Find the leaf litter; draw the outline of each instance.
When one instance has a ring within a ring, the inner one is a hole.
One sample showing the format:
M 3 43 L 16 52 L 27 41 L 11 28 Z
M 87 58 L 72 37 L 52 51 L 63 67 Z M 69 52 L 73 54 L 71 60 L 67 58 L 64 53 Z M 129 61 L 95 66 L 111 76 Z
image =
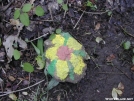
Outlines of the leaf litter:
M 117 97 L 119 96 L 117 95 L 122 96 L 124 90 L 124 86 L 121 82 L 119 83 L 117 88 L 113 88 L 112 91 L 112 97 L 115 99 L 119 98 Z
M 11 35 L 6 37 L 4 42 L 3 43 L 4 46 L 7 54 L 8 62 L 11 62 L 12 60 L 12 58 L 14 50 L 13 45 L 14 43 L 18 43 L 19 44 L 19 48 L 20 47 L 23 49 L 27 49 L 27 43 L 23 40 L 20 38 L 19 39 L 17 35 Z

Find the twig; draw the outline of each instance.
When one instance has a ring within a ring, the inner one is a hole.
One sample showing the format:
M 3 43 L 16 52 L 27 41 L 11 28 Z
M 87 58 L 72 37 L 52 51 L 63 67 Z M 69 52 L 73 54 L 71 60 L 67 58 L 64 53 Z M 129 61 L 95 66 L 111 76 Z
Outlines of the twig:
M 123 31 L 128 35 L 134 38 L 134 36 L 126 31 L 122 26 L 120 26 Z
M 24 0 L 23 4 L 21 5 L 21 9 L 24 4 L 25 4 L 26 0 Z
M 1 8 L 0 6 L 0 11 L 4 11 L 3 12 L 7 10 L 11 5 L 14 1 L 15 0 L 12 0 L 9 4 Z
M 73 28 L 74 29 L 75 29 L 82 17 L 85 12 L 84 10 L 79 19 Z
M 124 74 L 127 78 L 131 80 L 131 78 L 123 71 L 117 67 L 115 67 L 112 63 L 111 65 L 116 68 Z
M 90 14 L 101 14 L 99 15 L 104 14 L 110 11 L 108 10 L 104 11 L 98 12 L 89 12 L 85 11 L 85 13 Z M 77 9 L 78 9 L 83 12 L 84 10 L 81 9 L 77 7 L 73 7 Z M 113 10 L 109 10 L 112 11 L 116 9 L 116 8 L 111 9 Z
M 67 11 L 65 9 L 63 18 L 65 18 L 66 14 Z M 68 0 L 67 1 L 66 5 L 67 3 L 68 5 Z
M 50 33 L 45 33 L 47 34 L 42 34 L 44 35 L 40 36 L 39 37 L 29 41 L 27 42 L 31 42 L 43 37 L 45 37 Z
M 45 81 L 45 79 L 42 80 L 32 85 L 25 88 L 14 91 L 8 92 L 2 92 L 6 94 L 4 94 L 0 95 L 0 97 L 5 96 L 9 94 L 18 92 L 23 91 L 30 88 L 35 86 Z
M 53 17 L 51 8 L 49 8 L 49 10 L 51 17 L 52 22 L 53 21 Z
M 123 74 L 125 73 L 121 73 L 111 72 L 97 72 L 100 74 Z

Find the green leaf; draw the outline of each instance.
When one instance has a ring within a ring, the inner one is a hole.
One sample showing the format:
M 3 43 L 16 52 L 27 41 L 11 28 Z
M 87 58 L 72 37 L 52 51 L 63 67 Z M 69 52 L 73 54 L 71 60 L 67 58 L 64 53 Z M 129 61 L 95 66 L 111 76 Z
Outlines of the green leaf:
M 40 55 L 40 51 L 33 43 L 32 41 L 31 43 L 35 50 L 38 55 Z
M 55 80 L 57 79 L 52 78 L 49 82 L 47 86 L 46 90 L 49 90 L 53 88 L 59 84 L 59 81 Z
M 68 8 L 67 4 L 63 4 L 62 7 L 66 12 L 68 9 Z
M 131 46 L 131 45 L 130 41 L 126 41 L 123 45 L 124 49 L 128 50 Z
M 27 72 L 31 72 L 30 73 L 34 71 L 34 68 L 33 67 L 30 63 L 26 62 L 24 63 L 23 64 L 23 70 Z
M 92 2 L 91 2 L 88 0 L 86 4 L 86 6 L 91 7 L 93 6 Z
M 43 16 L 44 14 L 44 10 L 41 6 L 37 6 L 35 9 L 35 14 L 38 16 Z
M 57 3 L 62 4 L 63 0 L 57 0 Z
M 108 11 L 107 15 L 108 13 L 108 16 L 111 16 L 112 12 L 113 11 Z
M 20 15 L 20 9 L 16 9 L 14 13 L 14 19 L 18 19 Z
M 30 3 L 26 3 L 28 4 L 24 4 L 22 10 L 24 12 L 29 12 L 31 10 L 32 6 Z
M 61 29 L 59 27 L 57 30 L 56 28 L 56 33 L 59 34 L 61 33 Z
M 55 34 L 51 34 L 49 38 L 49 40 L 53 40 L 56 36 Z
M 13 52 L 14 59 L 17 60 L 20 58 L 20 53 L 16 48 Z
M 134 65 L 134 56 L 132 56 L 132 62 Z
M 37 43 L 37 47 L 40 51 L 40 53 L 42 56 L 44 52 L 44 48 L 43 45 L 44 47 L 43 40 L 41 37 L 40 39 L 38 39 Z
M 39 54 L 36 58 L 37 63 L 39 67 L 39 68 L 36 69 L 43 69 L 45 65 L 45 62 Z
M 28 26 L 29 26 L 30 23 L 28 14 L 26 13 L 22 13 L 20 16 L 20 20 L 23 25 Z

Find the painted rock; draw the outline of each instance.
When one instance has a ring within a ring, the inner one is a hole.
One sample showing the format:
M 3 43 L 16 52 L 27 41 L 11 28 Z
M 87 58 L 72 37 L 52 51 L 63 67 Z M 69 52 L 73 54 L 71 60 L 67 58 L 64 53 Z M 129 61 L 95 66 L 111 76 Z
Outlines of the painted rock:
M 49 74 L 56 79 L 61 82 L 65 82 L 65 81 L 73 83 L 76 83 L 82 79 L 80 78 L 83 78 L 85 74 L 85 71 L 87 67 L 86 63 L 84 61 L 85 59 L 89 59 L 89 57 L 84 48 L 81 44 L 68 33 L 62 32 L 64 33 L 58 34 L 52 34 L 49 39 L 44 42 L 45 46 L 46 67 L 48 74 Z

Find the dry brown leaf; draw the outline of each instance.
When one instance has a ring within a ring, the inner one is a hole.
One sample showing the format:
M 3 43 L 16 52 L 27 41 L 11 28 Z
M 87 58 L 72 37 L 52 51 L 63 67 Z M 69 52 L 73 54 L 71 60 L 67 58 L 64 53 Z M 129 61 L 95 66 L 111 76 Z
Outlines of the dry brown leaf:
M 14 94 L 9 94 L 9 98 L 10 98 L 14 101 L 18 100 L 17 99 L 17 96 Z
M 118 85 L 118 89 L 123 90 L 124 90 L 124 85 L 120 82 Z
M 97 23 L 95 26 L 95 30 L 99 30 L 100 28 L 100 23 Z
M 134 66 L 132 66 L 131 70 L 134 71 Z
M 108 62 L 111 62 L 115 59 L 115 55 L 114 54 L 109 54 L 111 55 L 106 58 L 107 63 Z
M 30 0 L 30 4 L 34 4 L 34 1 L 36 0 Z
M 10 20 L 10 24 L 18 26 L 20 24 L 19 20 L 11 19 Z
M 8 77 L 10 81 L 15 81 L 17 79 L 12 76 L 10 76 Z
M 20 38 L 19 39 L 17 35 L 11 35 L 7 37 L 6 37 L 4 42 L 3 43 L 4 46 L 8 57 L 8 62 L 12 61 L 13 51 L 14 51 L 13 44 L 15 43 L 19 43 L 19 47 L 20 47 L 24 49 L 28 48 L 27 47 L 27 43 Z

